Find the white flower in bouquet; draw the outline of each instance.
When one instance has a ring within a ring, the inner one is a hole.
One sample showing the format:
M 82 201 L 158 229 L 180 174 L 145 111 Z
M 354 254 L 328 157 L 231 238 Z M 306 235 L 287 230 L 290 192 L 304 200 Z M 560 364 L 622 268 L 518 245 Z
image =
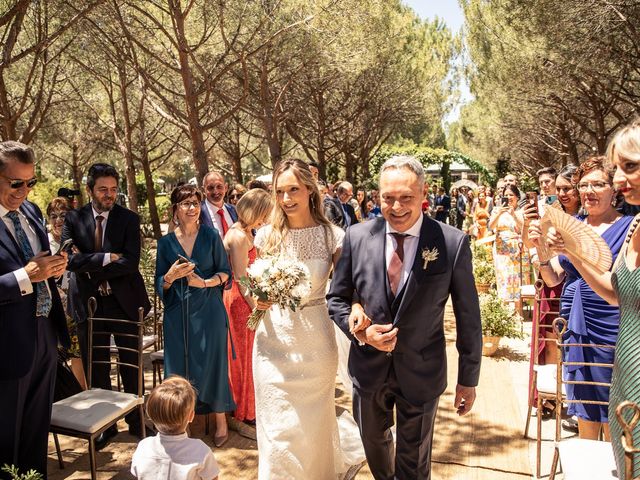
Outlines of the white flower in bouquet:
M 254 295 L 260 300 L 270 302 L 278 305 L 282 308 L 289 308 L 294 311 L 300 304 L 302 300 L 310 291 L 310 273 L 304 264 L 295 260 L 278 257 L 268 257 L 256 260 L 247 270 L 247 277 L 240 278 L 240 283 L 246 287 Z M 267 311 L 254 309 L 248 320 L 247 327 L 252 330 L 256 330 Z

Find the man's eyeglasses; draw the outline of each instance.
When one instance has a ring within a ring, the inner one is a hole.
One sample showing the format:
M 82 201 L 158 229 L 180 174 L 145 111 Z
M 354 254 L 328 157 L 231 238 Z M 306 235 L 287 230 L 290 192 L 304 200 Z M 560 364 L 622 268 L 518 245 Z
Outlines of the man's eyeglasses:
M 181 209 L 185 210 L 189 210 L 191 207 L 198 208 L 200 207 L 200 203 L 197 201 L 184 201 L 177 204 Z
M 591 183 L 578 183 L 577 187 L 578 191 L 582 192 L 586 192 L 591 188 L 595 191 L 601 191 L 605 189 L 610 186 L 610 184 L 605 182 L 593 182 Z
M 37 182 L 37 178 L 33 178 L 28 180 L 12 179 L 0 174 L 0 176 L 8 181 L 10 185 L 10 188 L 14 189 L 18 189 L 23 187 L 25 184 L 27 188 L 33 188 Z

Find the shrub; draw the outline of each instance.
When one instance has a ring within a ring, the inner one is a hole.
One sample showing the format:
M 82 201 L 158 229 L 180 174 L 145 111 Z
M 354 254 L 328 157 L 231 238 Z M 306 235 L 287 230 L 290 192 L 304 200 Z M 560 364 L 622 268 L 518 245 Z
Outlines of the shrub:
M 482 245 L 473 245 L 473 272 L 476 284 L 482 284 L 495 285 L 496 281 L 495 272 L 495 268 L 492 257 L 491 251 L 489 248 Z
M 512 305 L 508 306 L 498 297 L 495 291 L 479 295 L 480 303 L 480 310 L 483 335 L 493 337 L 523 338 L 522 325 L 522 319 Z
M 42 474 L 33 469 L 23 474 L 19 472 L 18 468 L 13 465 L 9 466 L 10 465 L 4 464 L 0 470 L 8 474 L 12 480 L 42 480 L 43 478 Z

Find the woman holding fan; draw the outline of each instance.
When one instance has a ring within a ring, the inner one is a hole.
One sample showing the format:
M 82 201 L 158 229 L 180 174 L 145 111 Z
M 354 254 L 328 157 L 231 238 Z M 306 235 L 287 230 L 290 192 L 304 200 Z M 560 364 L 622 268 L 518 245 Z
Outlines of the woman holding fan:
M 545 283 L 551 287 L 565 281 L 561 299 L 560 316 L 568 320 L 568 327 L 565 340 L 571 343 L 615 345 L 618 333 L 619 317 L 619 308 L 610 305 L 587 284 L 578 267 L 581 261 L 569 252 L 540 263 L 540 272 Z M 632 219 L 621 215 L 615 208 L 616 192 L 613 183 L 613 172 L 605 166 L 606 157 L 593 157 L 581 164 L 574 179 L 584 208 L 588 215 L 577 217 L 596 231 L 607 243 L 615 258 L 620 250 Z M 605 440 L 610 438 L 608 425 L 609 417 L 606 406 L 578 403 L 569 405 L 569 414 L 578 416 L 579 437 L 594 440 L 599 437 L 600 429 L 604 430 Z M 603 349 L 572 347 L 567 350 L 567 362 L 613 363 L 614 353 L 612 349 Z M 611 368 L 601 367 L 569 366 L 565 372 L 566 380 L 582 380 L 609 383 L 611 379 Z M 609 401 L 609 388 L 601 386 L 567 384 L 567 399 Z M 532 222 L 529 231 L 529 237 L 536 246 L 540 245 L 541 231 L 537 222 Z
M 625 455 L 621 440 L 623 432 L 615 414 L 618 405 L 623 401 L 628 400 L 640 405 L 640 336 L 637 331 L 640 320 L 640 234 L 640 216 L 636 216 L 626 233 L 619 257 L 610 272 L 603 274 L 595 271 L 575 258 L 566 248 L 560 235 L 550 236 L 551 246 L 562 252 L 566 252 L 591 288 L 612 305 L 619 305 L 620 313 L 620 320 L 610 396 L 609 413 L 611 436 L 619 478 L 625 478 Z M 616 168 L 613 182 L 629 205 L 640 205 L 640 121 L 636 120 L 620 130 L 614 137 L 609 145 L 607 156 L 612 165 Z M 635 456 L 632 472 L 633 479 L 640 474 L 640 458 Z M 633 430 L 634 446 L 640 444 L 640 425 Z

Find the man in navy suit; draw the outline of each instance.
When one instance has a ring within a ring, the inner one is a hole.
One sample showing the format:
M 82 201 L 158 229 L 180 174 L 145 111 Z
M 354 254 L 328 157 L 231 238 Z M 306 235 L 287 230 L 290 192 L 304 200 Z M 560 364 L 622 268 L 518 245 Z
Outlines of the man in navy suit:
M 201 224 L 216 229 L 223 239 L 231 225 L 237 221 L 237 213 L 234 206 L 224 202 L 228 186 L 223 177 L 220 173 L 214 171 L 206 174 L 203 180 L 203 189 L 205 194 L 205 198 L 202 203 L 200 218 Z
M 450 197 L 446 195 L 444 188 L 438 188 L 438 193 L 435 199 L 435 219 L 443 223 L 447 223 L 448 218 L 451 205 L 451 201 Z
M 341 228 L 345 229 L 352 225 L 358 223 L 354 208 L 349 204 L 349 200 L 353 197 L 353 187 L 351 183 L 344 181 L 339 184 L 336 189 L 336 197 L 325 199 L 324 204 L 325 214 L 330 221 Z
M 349 359 L 349 372 L 354 384 L 353 397 L 354 417 L 358 423 L 369 466 L 376 480 L 412 479 L 429 480 L 433 429 L 439 398 L 446 388 L 446 345 L 443 322 L 445 305 L 451 294 L 456 321 L 457 338 L 456 345 L 459 354 L 458 375 L 454 405 L 460 416 L 470 412 L 475 399 L 475 388 L 479 378 L 482 344 L 480 314 L 472 270 L 470 245 L 466 235 L 454 228 L 432 219 L 422 213 L 424 171 L 421 164 L 412 157 L 393 157 L 381 168 L 380 185 L 383 217 L 354 226 L 346 231 L 341 257 L 338 262 L 327 298 L 329 311 L 334 321 L 352 341 Z M 397 422 L 395 455 L 391 428 L 394 423 L 394 406 Z M 362 308 L 352 305 L 355 298 Z M 360 326 L 354 329 L 355 318 Z
M 69 294 L 72 299 L 78 324 L 78 336 L 84 363 L 87 370 L 87 301 L 93 296 L 97 301 L 96 317 L 111 318 L 138 321 L 138 309 L 143 306 L 145 315 L 151 307 L 139 268 L 141 245 L 140 220 L 137 214 L 117 204 L 119 174 L 112 165 L 101 163 L 90 166 L 87 177 L 87 192 L 92 201 L 78 210 L 69 211 L 65 219 L 61 241 L 71 238 L 74 244 L 74 250 L 69 256 L 68 270 L 75 273 L 70 282 Z M 103 349 L 93 349 L 93 361 L 92 387 L 111 389 L 110 366 L 94 362 L 108 361 L 109 350 Z M 136 338 L 113 335 L 119 350 L 120 361 L 136 365 L 137 354 L 124 348 L 136 349 L 138 345 Z M 120 372 L 125 392 L 138 394 L 138 377 L 136 369 L 122 365 Z M 94 331 L 137 335 L 137 328 L 133 325 L 95 322 Z M 130 434 L 141 437 L 141 427 L 138 412 L 133 412 L 126 417 Z M 103 433 L 96 443 L 96 447 L 102 447 L 109 438 L 118 433 L 115 426 Z M 109 346 L 110 340 L 108 335 L 94 335 L 94 345 Z
M 0 464 L 16 465 L 22 473 L 34 468 L 46 478 L 48 434 L 55 379 L 58 341 L 67 348 L 70 344 L 63 307 L 54 280 L 64 272 L 67 262 L 67 254 L 51 255 L 42 215 L 37 206 L 25 199 L 35 183 L 35 157 L 32 148 L 18 142 L 8 141 L 0 143 L 0 260 L 0 348 L 5 359 L 0 364 Z

